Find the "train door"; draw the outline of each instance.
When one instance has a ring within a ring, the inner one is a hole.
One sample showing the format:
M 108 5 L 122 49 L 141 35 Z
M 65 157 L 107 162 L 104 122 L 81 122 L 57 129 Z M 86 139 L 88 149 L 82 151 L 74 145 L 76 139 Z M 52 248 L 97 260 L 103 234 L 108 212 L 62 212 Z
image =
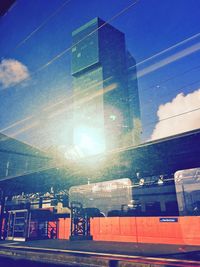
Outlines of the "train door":
M 13 210 L 8 212 L 9 214 L 8 218 L 7 231 L 7 240 L 24 241 L 26 240 L 27 235 L 27 231 L 29 223 L 29 214 L 28 210 Z

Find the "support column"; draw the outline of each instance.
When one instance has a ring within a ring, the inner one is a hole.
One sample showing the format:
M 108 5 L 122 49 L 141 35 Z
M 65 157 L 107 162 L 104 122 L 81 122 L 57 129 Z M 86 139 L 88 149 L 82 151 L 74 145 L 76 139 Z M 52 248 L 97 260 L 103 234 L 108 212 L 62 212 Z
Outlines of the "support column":
M 3 235 L 3 222 L 4 216 L 5 200 L 5 196 L 4 192 L 0 189 L 0 202 L 1 206 L 0 213 L 0 240 L 2 239 Z

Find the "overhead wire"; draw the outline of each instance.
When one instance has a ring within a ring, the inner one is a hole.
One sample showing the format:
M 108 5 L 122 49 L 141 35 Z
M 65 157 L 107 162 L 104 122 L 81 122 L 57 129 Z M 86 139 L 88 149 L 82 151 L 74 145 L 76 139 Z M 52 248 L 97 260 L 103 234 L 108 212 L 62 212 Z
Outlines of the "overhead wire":
M 92 31 L 87 35 L 85 36 L 80 40 L 78 42 L 67 48 L 59 54 L 53 58 L 48 62 L 42 66 L 38 68 L 38 69 L 31 73 L 29 78 L 34 75 L 41 71 L 43 69 L 50 65 L 55 61 L 62 56 L 68 51 L 69 51 L 76 45 L 87 38 L 87 37 L 91 35 L 97 31 L 101 28 L 105 26 L 116 18 L 120 16 L 126 12 L 132 7 L 136 5 L 140 0 L 135 0 L 134 2 L 124 8 L 114 15 L 104 23 L 96 29 Z M 63 8 L 70 0 L 68 1 L 67 1 L 61 6 L 52 14 L 47 18 L 45 24 Z M 37 31 L 43 27 L 44 25 L 44 23 L 41 24 L 43 25 L 38 26 Z M 10 125 L 3 129 L 4 130 L 5 130 L 12 127 L 12 125 Z M 30 37 L 27 36 L 24 40 L 26 39 L 28 40 L 33 34 L 29 34 Z M 27 118 L 25 118 L 20 121 L 24 121 L 28 119 Z M 16 86 L 11 86 L 14 87 L 20 85 L 18 84 L 14 85 Z M 15 122 L 14 125 L 18 124 L 18 122 Z M 36 31 L 37 30 L 32 31 L 35 33 Z M 24 41 L 23 42 L 24 44 Z
M 124 13 L 134 6 L 140 1 L 138 0 L 137 0 L 132 3 L 124 8 L 116 14 L 109 19 L 99 27 L 92 31 L 81 39 L 69 47 L 65 49 L 60 53 L 58 54 L 46 63 L 31 73 L 31 76 L 35 74 L 36 74 L 50 65 L 65 54 L 66 52 L 71 51 L 72 48 L 100 29 L 105 26 Z M 138 66 L 150 60 L 179 46 L 200 36 L 200 33 L 198 33 L 185 39 L 180 42 L 165 49 L 141 61 L 130 67 L 130 68 Z M 36 32 L 39 30 L 53 17 L 68 3 L 72 0 L 67 0 L 69 1 L 66 1 L 39 26 L 30 34 L 22 41 L 17 45 L 19 46 L 27 40 Z
M 47 16 L 43 22 L 32 31 L 22 40 L 14 47 L 14 50 L 18 48 L 24 44 L 26 42 L 35 34 L 40 30 L 54 17 L 69 3 L 73 0 L 67 0 L 65 1 L 54 11 L 48 16 Z
M 145 91 L 155 87 L 156 86 L 170 81 L 177 78 L 178 77 L 180 77 L 191 72 L 192 71 L 200 69 L 200 65 L 197 65 L 184 71 L 175 75 L 171 76 L 167 78 L 157 82 L 157 83 L 146 87 L 141 90 L 144 91 Z
M 34 35 L 39 29 L 43 27 L 50 18 L 36 29 L 26 38 L 17 45 L 17 47 L 21 46 L 24 43 Z M 49 62 L 44 65 L 37 70 L 39 71 L 45 68 L 50 65 L 59 58 L 67 52 L 67 50 L 64 51 L 64 53 L 61 53 L 54 58 Z M 198 108 L 193 110 L 192 110 L 178 114 L 173 116 L 156 121 L 157 122 L 170 119 L 175 117 L 184 115 L 189 113 L 194 112 L 200 109 L 200 108 Z M 27 175 L 32 174 L 39 171 L 40 172 L 46 170 L 47 170 L 50 168 L 54 168 L 60 166 L 58 165 L 54 165 L 52 166 L 47 168 L 43 168 L 36 170 L 38 171 L 31 172 L 24 174 Z M 177 47 L 177 44 L 173 46 L 172 45 L 171 49 L 167 49 L 163 50 L 163 54 L 165 52 L 167 52 L 176 47 Z M 162 54 L 160 51 L 159 53 L 158 53 L 148 59 L 150 60 Z M 147 62 L 147 60 L 143 60 L 134 66 L 138 66 L 143 63 Z M 160 82 L 165 82 L 175 78 L 175 76 L 172 77 Z M 191 40 L 194 38 L 189 38 L 184 42 L 185 41 L 179 43 L 181 44 L 184 44 L 187 40 Z M 57 10 L 54 15 L 50 16 L 53 17 L 57 12 L 58 14 L 58 10 Z M 112 20 L 108 20 L 106 24 L 110 22 Z M 68 51 L 74 46 L 71 46 Z M 183 74 L 187 73 L 186 72 L 186 71 L 182 73 Z M 66 3 L 70 1 L 66 1 Z M 195 36 L 199 36 L 198 34 Z M 16 177 L 12 177 L 10 178 L 14 178 Z M 197 69 L 199 67 L 198 65 Z M 197 67 L 193 68 L 196 69 L 196 68 Z M 177 74 L 176 77 L 178 76 Z M 87 38 L 86 36 L 85 38 Z M 19 177 L 18 175 L 17 177 Z M 2 181 L 1 179 L 0 181 Z
M 3 181 L 15 178 L 22 176 L 28 175 L 44 171 L 51 169 L 62 167 L 65 167 L 65 164 L 60 164 L 55 161 L 55 164 L 51 165 L 47 167 L 42 167 L 37 169 L 37 170 L 26 172 L 24 172 L 15 176 L 7 177 L 0 179 L 0 182 Z M 199 108 L 194 109 L 174 115 L 167 117 L 153 122 L 151 123 L 156 123 L 164 121 L 177 117 L 185 115 L 190 113 L 195 112 L 200 110 L 200 106 Z M 138 145 L 132 145 L 124 147 L 110 151 L 107 152 L 110 153 L 116 153 L 126 151 L 131 149 L 135 149 L 142 146 L 146 144 L 148 145 L 148 143 L 145 143 L 145 142 Z M 168 136 L 164 139 L 168 138 L 170 139 L 174 137 L 175 139 L 176 137 L 176 135 L 171 135 L 173 136 Z M 152 142 L 157 142 L 161 140 L 159 139 L 155 140 L 152 140 Z M 183 133 L 182 134 L 182 135 L 186 134 L 187 136 L 187 132 Z M 76 172 L 74 173 L 73 171 L 73 174 L 76 174 Z M 148 126 L 150 124 L 149 122 Z M 97 156 L 99 156 L 98 154 Z
M 31 73 L 30 72 L 30 77 L 36 74 L 50 65 L 58 59 L 62 57 L 66 52 L 71 51 L 72 48 L 96 32 L 100 29 L 108 24 L 118 17 L 125 13 L 126 12 L 138 3 L 141 0 L 136 0 L 118 12 L 105 22 L 94 30 L 72 45 L 68 47 L 54 57 L 46 63 L 41 66 Z M 18 46 L 25 42 L 25 40 L 27 40 L 36 32 L 40 29 L 54 16 L 69 2 L 72 0 L 68 0 L 52 14 L 46 19 L 46 21 L 39 26 L 30 34 L 22 41 L 18 44 Z M 19 84 L 12 86 L 13 87 L 17 86 Z
M 89 97 L 81 98 L 80 102 L 81 104 L 85 103 L 98 96 L 100 95 L 96 93 L 95 94 Z M 66 112 L 72 109 L 72 104 L 68 106 L 67 106 L 59 112 L 57 110 L 57 112 L 53 117 L 60 115 L 64 112 Z M 183 89 L 198 83 L 200 82 L 200 80 L 198 80 L 191 83 L 186 84 L 179 88 L 179 91 Z M 17 134 L 25 131 L 30 130 L 35 127 L 30 128 L 24 127 L 26 128 L 22 129 L 11 135 L 12 137 L 17 135 Z M 195 69 L 198 69 L 200 66 L 196 66 L 196 67 L 191 69 L 184 72 L 182 73 L 186 74 L 185 73 Z M 155 121 L 148 123 L 148 125 L 152 124 L 156 123 L 154 122 L 160 122 L 156 120 L 157 121 Z M 173 79 L 176 77 L 180 76 L 180 74 L 172 77 L 170 78 Z M 5 130 L 11 127 L 12 126 L 9 126 L 2 130 Z M 52 119 L 52 115 L 50 115 L 49 119 Z M 113 90 L 112 89 L 112 88 L 108 90 L 107 91 Z M 22 122 L 27 120 L 23 119 Z M 72 96 L 71 99 L 72 100 L 74 96 Z M 166 79 L 169 81 L 171 79 Z M 144 125 L 144 127 L 147 126 L 147 125 Z M 64 102 L 65 100 L 61 101 Z M 112 87 L 115 88 L 115 86 Z M 14 126 L 16 124 L 15 122 Z M 59 104 L 60 106 L 60 101 Z M 151 88 L 150 86 L 149 88 Z M 147 87 L 146 89 L 148 89 Z
M 200 110 L 200 105 L 198 108 L 192 109 L 185 112 L 179 113 L 168 117 L 157 120 L 154 121 L 146 124 L 145 126 L 157 123 L 171 119 L 175 118 L 176 117 L 182 116 L 190 113 L 195 112 L 199 110 Z
M 146 126 L 152 124 L 153 124 L 164 121 L 175 118 L 176 117 L 182 116 L 190 113 L 195 112 L 199 110 L 200 110 L 200 107 L 190 110 L 188 110 L 188 111 L 176 114 L 162 119 L 156 120 L 158 121 L 151 122 L 145 125 Z M 127 145 L 125 150 L 127 150 L 127 148 L 137 148 L 138 147 L 142 145 L 140 144 L 136 146 L 129 145 L 131 146 L 129 146 L 127 147 Z M 39 170 L 35 171 L 35 172 L 39 172 L 37 171 Z M 171 137 L 169 136 L 168 136 L 169 138 Z M 52 168 L 52 167 L 53 166 L 49 167 Z M 111 152 L 110 150 L 109 153 Z M 12 152 L 11 153 L 12 155 Z M 16 152 L 15 153 L 16 155 Z
M 197 34 L 192 36 L 170 47 L 140 62 L 133 66 L 137 66 L 145 62 L 147 62 L 147 60 L 150 60 L 164 53 L 169 51 L 174 48 L 179 46 L 180 45 L 184 44 L 189 41 L 192 40 L 200 35 L 200 33 Z M 119 16 L 128 10 L 138 2 L 139 1 L 135 1 L 135 2 L 128 6 L 112 17 L 97 29 L 96 29 L 90 33 L 78 42 L 78 43 L 84 40 L 89 36 L 104 26 L 109 23 L 117 17 Z M 34 73 L 39 71 L 45 68 L 50 65 L 59 58 L 66 53 L 66 52 L 71 50 L 77 43 L 71 46 L 63 51 L 55 57 L 35 71 Z M 18 45 L 20 45 L 26 41 L 31 38 L 32 35 L 44 26 L 44 23 L 41 25 L 28 36 Z M 48 18 L 47 18 L 45 23 L 47 23 L 47 21 L 58 13 L 69 1 L 67 1 L 58 9 Z
M 86 39 L 90 36 L 92 35 L 99 30 L 104 27 L 115 19 L 120 16 L 126 12 L 131 8 L 137 4 L 140 0 L 135 0 L 134 2 L 124 8 L 116 14 L 106 21 L 101 25 L 93 30 L 88 34 L 75 43 L 65 49 L 60 53 L 54 57 L 49 61 L 37 69 L 34 73 L 37 73 L 44 69 L 60 58 L 65 54 L 70 51 L 71 51 L 71 49 Z
M 156 86 L 177 78 L 183 75 L 192 72 L 190 71 L 198 70 L 200 67 L 200 65 L 198 65 L 188 69 L 187 70 L 172 76 L 166 79 L 159 81 L 155 84 L 148 87 L 142 89 L 142 91 L 145 91 L 150 89 Z M 12 124 L 9 125 L 2 129 L 0 129 L 0 132 L 3 132 L 9 129 L 19 125 L 20 124 L 22 124 L 28 120 L 33 119 L 34 117 L 34 115 L 30 116 L 29 116 L 21 120 L 17 121 Z M 54 106 L 54 107 L 58 105 L 60 106 L 60 104 L 65 102 L 67 100 L 68 102 L 70 98 L 72 101 L 75 96 L 74 95 L 70 97 L 65 97 L 63 100 L 63 98 L 57 102 L 51 105 L 48 105 L 44 107 L 41 111 L 41 113 L 44 109 L 46 113 L 46 110 L 51 109 L 52 106 Z M 192 83 L 182 86 L 179 90 L 191 85 L 195 83 L 197 82 L 195 82 L 193 83 Z M 94 86 L 97 84 L 93 85 Z
M 170 140 L 175 139 L 178 137 L 176 136 L 182 137 L 187 136 L 193 134 L 192 131 L 191 131 L 189 132 L 188 132 L 177 134 L 173 136 L 170 136 L 163 138 L 151 141 L 147 143 L 145 143 L 145 142 L 138 145 L 129 146 L 112 150 L 108 152 L 108 155 L 114 154 L 127 151 L 132 149 L 136 149 L 142 147 L 151 145 L 162 142 L 164 140 Z M 28 172 L 24 172 L 20 174 L 2 178 L 0 178 L 0 183 L 6 181 L 6 180 L 10 180 L 15 178 L 22 177 L 29 175 L 38 173 L 52 169 L 58 168 L 65 168 L 66 170 L 67 165 L 62 163 L 57 163 L 55 160 L 55 164 L 53 164 L 47 167 L 43 167 L 36 170 L 32 170 Z M 77 170 L 70 173 L 70 177 L 74 177 L 77 174 L 81 173 L 81 170 Z M 105 157 L 105 154 L 99 155 L 101 154 L 97 154 L 96 157 Z M 200 132 L 200 129 L 197 129 L 198 132 Z M 196 134 L 196 130 L 195 132 L 194 134 Z
M 174 49 L 175 48 L 188 42 L 195 39 L 195 38 L 200 37 L 200 32 L 198 33 L 197 33 L 177 43 L 159 52 L 141 61 L 130 67 L 130 68 L 138 66 L 147 62 L 161 55 Z

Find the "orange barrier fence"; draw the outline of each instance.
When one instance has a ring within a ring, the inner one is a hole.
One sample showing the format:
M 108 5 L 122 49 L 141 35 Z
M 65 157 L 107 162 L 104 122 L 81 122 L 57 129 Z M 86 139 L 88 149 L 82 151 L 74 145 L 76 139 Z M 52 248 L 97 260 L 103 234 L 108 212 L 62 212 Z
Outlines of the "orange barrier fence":
M 57 238 L 57 221 L 49 221 L 47 227 L 47 229 L 48 233 L 47 233 L 49 238 L 53 239 Z
M 91 235 L 93 236 L 93 240 L 113 241 L 130 242 L 137 242 L 136 217 L 129 218 L 131 217 L 106 217 L 104 218 L 97 218 L 91 219 Z
M 175 244 L 196 245 L 200 245 L 200 216 L 190 217 L 173 217 L 178 219 L 174 222 L 161 222 L 159 217 L 115 217 L 95 218 L 91 219 L 91 235 L 93 236 L 93 240 L 100 241 L 110 241 L 129 242 L 148 243 Z M 58 236 L 59 239 L 69 239 L 70 233 L 70 218 L 64 219 L 59 219 L 59 223 Z
M 159 218 L 137 218 L 138 240 L 138 242 L 150 243 L 154 243 L 177 244 L 200 245 L 200 231 L 197 229 L 200 229 L 200 217 L 179 217 L 177 222 L 159 222 Z
M 69 239 L 70 233 L 70 225 L 71 221 L 70 218 L 61 218 L 60 220 L 59 218 L 58 227 L 58 239 Z

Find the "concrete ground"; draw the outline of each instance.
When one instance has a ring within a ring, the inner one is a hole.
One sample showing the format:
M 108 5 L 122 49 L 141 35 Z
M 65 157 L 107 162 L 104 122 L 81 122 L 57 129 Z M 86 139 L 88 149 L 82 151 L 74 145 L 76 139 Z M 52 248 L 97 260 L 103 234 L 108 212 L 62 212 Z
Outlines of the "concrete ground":
M 13 248 L 18 247 L 38 248 L 42 250 L 47 249 L 52 249 L 52 251 L 68 251 L 89 252 L 110 254 L 127 255 L 134 256 L 153 257 L 172 258 L 191 260 L 195 260 L 200 262 L 200 246 L 177 245 L 157 244 L 140 244 L 127 242 L 113 242 L 93 241 L 89 240 L 75 241 L 64 240 L 52 239 L 46 240 L 39 240 L 22 242 L 6 241 L 0 241 L 0 248 L 7 247 Z

